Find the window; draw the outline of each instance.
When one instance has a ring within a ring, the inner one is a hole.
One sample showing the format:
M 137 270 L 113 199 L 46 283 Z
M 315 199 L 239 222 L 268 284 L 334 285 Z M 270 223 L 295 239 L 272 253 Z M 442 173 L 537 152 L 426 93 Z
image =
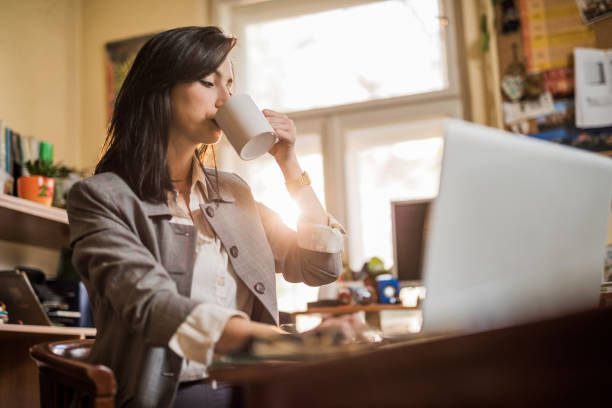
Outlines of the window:
M 250 93 L 261 108 L 269 108 L 287 113 L 296 122 L 301 165 L 310 173 L 315 189 L 329 211 L 346 227 L 349 233 L 345 247 L 345 260 L 354 270 L 373 255 L 382 257 L 387 266 L 392 266 L 390 200 L 431 197 L 437 194 L 441 150 L 442 146 L 441 118 L 463 116 L 456 53 L 453 1 L 447 0 L 263 0 L 259 1 L 213 0 L 213 12 L 216 23 L 239 38 L 238 46 L 232 54 L 236 75 L 236 93 Z M 251 178 L 247 177 L 257 199 L 276 203 L 281 213 L 293 205 L 278 198 L 284 190 L 282 177 L 272 161 L 258 159 L 252 163 Z M 310 288 L 279 287 L 280 310 L 295 310 L 315 296 Z M 237 168 L 251 165 L 239 161 L 234 152 L 225 152 L 222 168 L 229 164 Z M 268 184 L 264 168 L 273 169 L 279 178 Z M 280 191 L 272 193 L 272 183 Z
M 439 24 L 433 24 L 439 14 L 438 2 L 430 0 L 406 1 L 388 0 L 292 15 L 281 18 L 262 19 L 257 13 L 237 13 L 236 23 L 239 28 L 239 53 L 244 71 L 240 77 L 241 88 L 261 104 L 286 111 L 304 110 L 316 107 L 337 105 L 445 89 L 447 84 Z M 299 6 L 291 10 L 300 10 Z
M 347 132 L 346 155 L 348 196 L 351 200 L 349 207 L 350 265 L 353 270 L 361 269 L 363 261 L 377 255 L 389 266 L 393 259 L 390 201 L 435 197 L 438 190 L 442 148 L 442 120 L 430 120 L 396 126 L 375 127 Z

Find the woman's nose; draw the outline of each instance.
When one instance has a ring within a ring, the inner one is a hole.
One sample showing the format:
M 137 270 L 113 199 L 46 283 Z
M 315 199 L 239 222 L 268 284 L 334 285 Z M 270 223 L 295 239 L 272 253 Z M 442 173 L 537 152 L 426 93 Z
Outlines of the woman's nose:
M 231 96 L 232 95 L 230 90 L 226 87 L 222 87 L 220 91 L 219 90 L 219 95 L 217 99 L 216 106 L 218 108 L 224 104 Z

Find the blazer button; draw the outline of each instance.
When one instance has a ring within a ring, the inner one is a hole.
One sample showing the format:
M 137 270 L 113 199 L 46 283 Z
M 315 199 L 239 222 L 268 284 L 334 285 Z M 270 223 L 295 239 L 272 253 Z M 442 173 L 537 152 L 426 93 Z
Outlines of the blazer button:
M 230 253 L 232 257 L 236 258 L 238 256 L 239 252 L 237 247 L 236 246 L 232 246 L 230 249 Z
M 265 287 L 263 283 L 259 282 L 257 282 L 254 287 L 255 291 L 260 294 L 264 294 L 265 290 Z
M 212 218 L 214 215 L 214 209 L 211 207 L 207 207 L 206 210 L 207 215 Z

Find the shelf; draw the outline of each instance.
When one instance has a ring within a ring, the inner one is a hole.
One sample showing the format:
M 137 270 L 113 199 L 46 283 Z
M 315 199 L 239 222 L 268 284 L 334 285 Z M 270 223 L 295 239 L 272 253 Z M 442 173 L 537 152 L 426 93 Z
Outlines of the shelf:
M 310 308 L 306 311 L 293 312 L 293 315 L 310 314 L 346 314 L 364 311 L 365 312 L 376 312 L 390 310 L 419 310 L 419 307 L 412 307 L 399 305 L 385 304 L 371 304 L 369 305 L 347 305 L 331 307 L 324 307 Z
M 68 218 L 65 210 L 58 208 L 46 206 L 35 202 L 4 194 L 0 194 L 0 236 L 1 240 L 55 249 L 68 246 L 69 240 Z
M 69 336 L 82 338 L 89 337 L 96 337 L 96 328 L 69 327 L 51 326 L 30 325 L 0 324 L 0 338 L 7 338 L 14 334 L 46 335 Z

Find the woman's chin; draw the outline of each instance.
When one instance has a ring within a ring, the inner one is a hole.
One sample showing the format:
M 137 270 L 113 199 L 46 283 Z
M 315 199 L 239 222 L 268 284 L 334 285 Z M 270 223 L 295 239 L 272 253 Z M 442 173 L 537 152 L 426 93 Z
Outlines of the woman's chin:
M 200 143 L 211 145 L 217 144 L 221 140 L 222 134 L 222 132 L 219 128 L 219 130 L 212 133 L 207 134 L 205 137 L 201 138 Z

